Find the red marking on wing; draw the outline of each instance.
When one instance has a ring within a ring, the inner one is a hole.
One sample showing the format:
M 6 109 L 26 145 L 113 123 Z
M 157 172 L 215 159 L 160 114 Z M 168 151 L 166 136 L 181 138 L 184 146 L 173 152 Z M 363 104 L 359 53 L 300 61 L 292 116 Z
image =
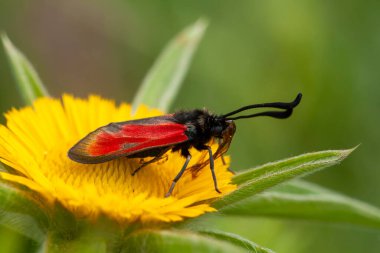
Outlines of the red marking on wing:
M 69 150 L 68 155 L 72 160 L 82 163 L 102 163 L 122 156 L 126 156 L 161 147 L 169 147 L 189 140 L 185 133 L 187 128 L 186 125 L 176 123 L 172 121 L 172 115 L 161 116 L 141 119 L 117 123 L 112 123 L 106 126 L 101 127 L 90 133 L 76 144 Z
M 151 125 L 136 125 L 134 124 L 121 126 L 120 131 L 114 132 L 105 129 L 96 135 L 93 142 L 87 148 L 88 153 L 92 156 L 100 156 L 115 153 L 121 153 L 126 155 L 150 148 L 173 145 L 188 140 L 188 138 L 185 134 L 186 126 L 181 124 L 173 123 L 163 123 L 165 124 Z

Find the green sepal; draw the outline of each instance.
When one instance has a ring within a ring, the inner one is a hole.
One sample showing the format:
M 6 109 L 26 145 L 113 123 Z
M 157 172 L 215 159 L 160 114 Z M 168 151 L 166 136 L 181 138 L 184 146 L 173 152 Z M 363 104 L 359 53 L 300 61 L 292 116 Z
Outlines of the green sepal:
M 40 252 L 47 253 L 102 253 L 111 252 L 107 250 L 107 239 L 99 236 L 98 231 L 90 229 L 85 230 L 87 231 L 81 231 L 81 233 L 76 235 L 69 234 L 65 236 L 61 233 L 55 233 L 54 231 L 50 231 L 45 241 L 40 250 Z
M 304 176 L 330 166 L 337 164 L 347 157 L 354 149 L 350 149 L 348 150 L 334 150 L 317 152 L 305 154 L 279 161 L 270 163 L 245 171 L 234 176 L 232 182 L 238 185 L 238 189 L 220 199 L 212 204 L 215 208 L 220 209 L 224 207 L 235 203 L 274 186 L 300 176 Z
M 27 59 L 12 43 L 6 35 L 2 34 L 1 36 L 5 51 L 9 61 L 13 74 L 22 97 L 25 104 L 30 105 L 36 98 L 44 96 L 48 96 L 48 93 L 37 73 L 30 62 Z
M 219 211 L 224 214 L 242 216 L 260 216 L 309 220 L 326 222 L 341 223 L 347 223 L 376 228 L 380 229 L 380 209 L 370 205 L 319 186 L 305 181 L 298 180 L 285 183 L 267 191 L 245 199 L 234 204 L 223 208 Z
M 145 77 L 132 103 L 134 110 L 141 104 L 144 104 L 165 111 L 169 109 L 179 90 L 186 73 L 187 73 L 192 57 L 207 27 L 207 22 L 201 19 L 185 29 L 172 40 L 169 43 L 162 52 Z
M 245 249 L 249 252 L 262 253 L 275 253 L 271 249 L 265 248 L 247 239 L 235 234 L 229 233 L 223 231 L 213 230 L 200 230 L 202 231 L 198 231 L 198 232 L 215 238 L 221 240 L 229 242 L 237 246 L 241 247 Z
M 28 197 L 21 191 L 8 186 L 4 184 L 0 183 L 0 224 L 18 232 L 19 233 L 38 242 L 42 242 L 44 239 L 45 233 L 48 226 L 48 219 L 45 212 L 42 209 L 35 201 Z
M 180 230 L 144 230 L 132 234 L 124 240 L 124 246 L 121 251 L 122 253 L 133 252 L 137 253 L 141 252 L 168 253 L 176 253 L 205 252 L 203 253 L 211 252 L 230 253 L 239 252 L 247 252 L 247 250 L 236 245 L 228 242 L 192 232 Z

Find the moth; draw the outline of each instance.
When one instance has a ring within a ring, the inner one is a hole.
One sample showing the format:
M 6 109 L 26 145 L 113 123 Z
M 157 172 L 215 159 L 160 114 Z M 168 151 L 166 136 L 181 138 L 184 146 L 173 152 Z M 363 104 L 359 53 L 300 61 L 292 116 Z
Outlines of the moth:
M 102 163 L 122 157 L 133 158 L 144 158 L 151 157 L 151 159 L 143 163 L 133 171 L 132 176 L 147 165 L 155 162 L 161 159 L 166 152 L 170 151 L 178 151 L 185 158 L 185 162 L 177 175 L 173 180 L 165 196 L 166 197 L 171 195 L 176 184 L 185 171 L 192 157 L 189 151 L 192 147 L 200 151 L 207 151 L 209 159 L 205 162 L 196 165 L 191 168 L 193 170 L 198 170 L 209 164 L 214 184 L 215 190 L 220 194 L 214 170 L 214 160 L 220 157 L 228 150 L 236 129 L 234 121 L 240 119 L 251 118 L 265 116 L 281 119 L 287 118 L 292 115 L 293 109 L 300 103 L 302 96 L 300 92 L 293 101 L 288 103 L 284 102 L 279 102 L 256 104 L 245 106 L 231 112 L 220 115 L 213 114 L 205 109 L 197 109 L 185 111 L 179 111 L 172 114 L 114 123 L 103 126 L 90 133 L 73 146 L 68 152 L 68 157 L 79 163 L 88 164 L 93 164 Z M 270 110 L 244 115 L 238 115 L 239 113 L 258 108 L 272 108 L 277 110 Z M 211 140 L 217 140 L 219 145 L 214 154 L 209 144 Z

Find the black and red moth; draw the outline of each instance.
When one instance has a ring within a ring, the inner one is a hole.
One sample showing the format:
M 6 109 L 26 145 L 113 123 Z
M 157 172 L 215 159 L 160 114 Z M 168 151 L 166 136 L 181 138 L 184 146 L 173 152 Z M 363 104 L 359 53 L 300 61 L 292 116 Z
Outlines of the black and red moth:
M 214 168 L 214 160 L 222 156 L 228 149 L 236 129 L 234 120 L 262 116 L 267 116 L 281 119 L 288 118 L 301 100 L 303 94 L 298 94 L 294 101 L 289 103 L 281 102 L 255 104 L 243 107 L 223 115 L 216 115 L 212 114 L 205 109 L 201 110 L 197 109 L 188 111 L 179 111 L 175 113 L 166 115 L 114 123 L 101 127 L 90 133 L 76 144 L 69 150 L 68 155 L 71 159 L 77 162 L 87 164 L 92 164 L 101 163 L 122 157 L 133 158 L 140 158 L 153 157 L 148 161 L 142 163 L 139 167 L 135 169 L 132 175 L 148 164 L 158 161 L 169 150 L 180 152 L 182 156 L 186 158 L 185 162 L 177 175 L 174 179 L 165 197 L 170 196 L 176 184 L 186 169 L 190 161 L 191 157 L 189 150 L 192 147 L 200 151 L 204 150 L 208 151 L 209 158 L 207 162 L 198 164 L 190 168 L 192 170 L 199 170 L 209 163 L 214 184 L 215 190 L 220 193 L 217 184 Z M 279 110 L 265 111 L 247 115 L 235 116 L 239 113 L 253 108 L 274 108 Z M 213 155 L 211 147 L 207 144 L 213 139 L 219 140 L 219 146 Z

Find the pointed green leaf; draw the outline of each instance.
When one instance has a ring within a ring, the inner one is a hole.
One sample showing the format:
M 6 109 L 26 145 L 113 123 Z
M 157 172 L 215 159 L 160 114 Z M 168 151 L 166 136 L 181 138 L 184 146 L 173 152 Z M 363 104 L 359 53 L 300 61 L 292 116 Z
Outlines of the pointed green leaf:
M 201 19 L 194 24 L 188 27 L 171 41 L 166 47 L 147 74 L 134 99 L 133 104 L 134 110 L 140 104 L 145 104 L 149 106 L 158 108 L 164 111 L 168 110 L 178 92 L 191 61 L 193 55 L 202 37 L 207 26 L 207 22 Z
M 145 231 L 141 231 L 133 234 L 124 240 L 123 248 L 121 252 L 125 253 L 128 252 L 133 252 L 140 253 L 138 252 L 173 253 L 182 252 L 180 253 L 200 252 L 204 253 L 211 252 L 229 253 L 240 252 L 247 252 L 247 250 L 225 241 L 219 240 L 206 236 L 186 231 L 176 230 L 149 230 Z
M 220 210 L 223 214 L 253 216 L 265 216 L 285 218 L 305 219 L 310 220 L 339 223 L 348 223 L 362 225 L 376 228 L 380 228 L 380 209 L 343 195 L 323 188 L 314 184 L 299 180 L 286 183 L 270 190 L 248 198 Z
M 225 196 L 213 204 L 218 209 L 237 202 L 241 200 L 263 191 L 276 185 L 294 178 L 306 175 L 324 168 L 337 164 L 347 157 L 354 149 L 349 150 L 335 150 L 310 153 L 283 160 L 276 162 L 266 164 L 253 169 L 251 169 L 236 175 L 233 179 L 233 183 L 238 184 L 239 188 L 230 194 Z
M 37 98 L 43 96 L 48 96 L 48 93 L 40 79 L 37 73 L 31 64 L 27 59 L 11 42 L 7 36 L 3 33 L 2 38 L 3 44 L 12 70 L 19 89 L 23 99 L 26 104 L 30 104 Z
M 32 239 L 38 242 L 42 241 L 44 237 L 44 229 L 48 227 L 47 222 L 48 224 L 47 218 L 45 214 L 41 209 L 35 202 L 28 198 L 21 192 L 5 185 L 0 183 L 0 224 L 5 226 L 18 232 L 23 235 Z
M 238 235 L 221 231 L 213 230 L 206 230 L 202 231 L 197 231 L 199 232 L 215 238 L 220 240 L 227 241 L 235 245 L 243 248 L 247 250 L 247 252 L 264 253 L 273 253 L 275 252 L 271 250 L 263 247 Z

